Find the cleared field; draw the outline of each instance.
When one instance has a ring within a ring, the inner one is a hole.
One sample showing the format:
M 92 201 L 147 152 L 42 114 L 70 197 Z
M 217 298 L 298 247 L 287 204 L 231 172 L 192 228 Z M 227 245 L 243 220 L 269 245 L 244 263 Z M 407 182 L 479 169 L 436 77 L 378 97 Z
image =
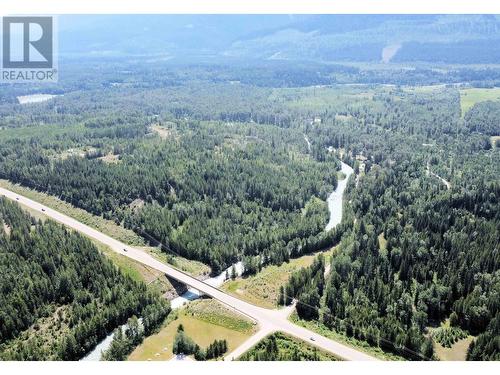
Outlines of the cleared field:
M 466 89 L 460 89 L 460 99 L 462 114 L 462 118 L 468 110 L 473 107 L 476 103 L 490 100 L 492 101 L 496 101 L 500 100 L 500 88 L 490 88 L 492 89 L 484 88 L 470 88 Z
M 290 275 L 295 271 L 301 268 L 311 265 L 317 254 L 313 254 L 290 260 L 290 261 L 279 266 L 274 265 L 265 267 L 258 274 L 233 280 L 227 281 L 222 287 L 222 289 L 242 299 L 259 306 L 267 308 L 276 308 L 279 292 L 279 288 L 287 283 Z M 324 253 L 327 258 L 330 255 L 331 251 Z
M 8 236 L 10 236 L 11 232 L 11 228 L 5 223 L 3 223 L 3 229 L 4 233 Z
M 424 93 L 431 93 L 437 90 L 441 90 L 446 88 L 446 85 L 442 84 L 438 84 L 436 85 L 427 85 L 417 86 L 405 87 L 404 86 L 403 91 L 407 92 Z
M 382 253 L 385 252 L 386 252 L 387 246 L 387 241 L 385 237 L 383 231 L 378 237 L 379 248 Z
M 208 323 L 216 325 L 240 332 L 251 334 L 255 331 L 255 325 L 249 320 L 238 313 L 227 308 L 217 301 L 212 299 L 203 299 L 194 301 L 187 305 L 185 310 L 186 314 L 200 320 L 202 320 Z
M 18 96 L 17 99 L 20 105 L 34 103 L 39 103 L 50 100 L 51 99 L 60 95 L 44 94 L 32 94 L 34 95 Z
M 274 90 L 268 100 L 282 102 L 290 109 L 306 109 L 312 111 L 319 112 L 327 109 L 333 112 L 342 111 L 348 102 L 353 108 L 370 102 L 374 106 L 373 97 L 375 91 L 366 86 L 352 87 L 342 86 L 344 87 L 318 87 L 296 88 Z
M 146 267 L 136 262 L 129 258 L 123 256 L 113 251 L 106 246 L 96 241 L 93 241 L 96 246 L 105 256 L 112 260 L 115 265 L 125 274 L 129 276 L 136 281 L 148 282 L 152 276 L 149 272 Z
M 228 343 L 228 352 L 232 351 L 240 345 L 249 337 L 253 334 L 253 324 L 239 315 L 227 309 L 214 300 L 202 300 L 193 302 L 187 309 L 180 310 L 174 318 L 166 321 L 166 322 L 159 332 L 148 337 L 131 354 L 128 359 L 132 361 L 144 361 L 148 360 L 159 361 L 169 360 L 173 357 L 172 348 L 173 342 L 178 326 L 182 324 L 187 335 L 202 347 L 206 347 L 216 339 L 226 339 Z
M 473 336 L 469 336 L 465 338 L 458 341 L 450 348 L 446 348 L 439 344 L 440 343 L 435 343 L 434 347 L 436 355 L 440 360 L 445 361 L 464 361 L 466 358 L 467 351 L 470 344 L 474 338 Z
M 445 361 L 464 361 L 466 358 L 468 348 L 474 337 L 456 327 L 451 327 L 449 319 L 445 319 L 438 327 L 428 327 L 429 334 L 433 340 L 436 357 L 440 360 Z M 453 343 L 451 347 L 449 343 Z
M 170 127 L 166 126 L 156 125 L 154 125 L 150 127 L 150 128 L 152 132 L 157 134 L 162 140 L 170 139 L 174 139 L 174 140 L 178 139 L 178 135 L 176 131 Z M 172 125 L 172 123 L 168 123 L 167 125 Z
M 166 253 L 155 247 L 143 247 L 143 249 L 162 262 L 170 264 L 182 270 L 199 279 L 204 279 L 208 278 L 211 272 L 211 268 L 207 265 L 198 261 L 192 260 L 187 259 L 182 257 Z
M 112 153 L 111 153 L 99 158 L 99 159 L 106 163 L 111 164 L 116 164 L 120 162 L 120 155 L 116 155 Z

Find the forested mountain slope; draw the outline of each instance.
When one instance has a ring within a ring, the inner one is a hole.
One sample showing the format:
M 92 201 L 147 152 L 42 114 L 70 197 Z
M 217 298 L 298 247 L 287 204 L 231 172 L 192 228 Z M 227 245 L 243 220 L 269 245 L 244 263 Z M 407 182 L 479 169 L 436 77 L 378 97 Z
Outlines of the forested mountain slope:
M 230 63 L 252 61 L 295 61 L 402 62 L 488 63 L 493 64 L 498 62 L 499 53 L 500 27 L 498 15 L 374 15 L 350 14 L 330 15 L 155 15 L 144 16 L 119 15 L 97 16 L 61 16 L 61 51 L 63 56 L 77 57 L 91 55 L 108 58 L 128 56 L 140 59 L 146 56 L 159 62 L 167 60 L 192 63 L 213 62 Z

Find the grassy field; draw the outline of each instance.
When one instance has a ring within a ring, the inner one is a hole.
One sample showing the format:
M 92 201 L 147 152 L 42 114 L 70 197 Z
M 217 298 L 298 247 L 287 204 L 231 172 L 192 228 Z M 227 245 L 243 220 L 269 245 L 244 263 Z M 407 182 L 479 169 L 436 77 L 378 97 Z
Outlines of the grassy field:
M 238 360 L 247 361 L 265 360 L 284 361 L 309 361 L 313 360 L 322 361 L 336 361 L 339 359 L 331 354 L 318 349 L 312 346 L 307 343 L 280 332 L 276 332 L 260 341 L 260 342 L 241 356 Z M 277 352 L 270 354 L 268 348 L 269 348 L 272 340 L 276 342 Z
M 211 299 L 202 299 L 194 301 L 187 305 L 185 311 L 186 315 L 206 322 L 212 324 L 220 326 L 243 333 L 253 334 L 256 326 L 248 319 L 236 312 L 230 310 L 215 300 Z
M 152 247 L 144 247 L 143 249 L 162 262 L 170 264 L 190 274 L 191 275 L 200 279 L 204 279 L 208 278 L 211 272 L 211 268 L 207 265 L 198 261 L 193 260 L 189 260 L 185 258 L 179 256 L 168 254 L 162 251 L 158 248 Z
M 445 319 L 438 327 L 428 327 L 429 334 L 433 340 L 436 357 L 440 360 L 445 361 L 464 361 L 466 358 L 467 351 L 470 344 L 473 340 L 474 336 L 470 335 L 458 328 L 451 327 L 449 319 Z
M 179 324 L 182 324 L 187 335 L 193 339 L 196 343 L 202 347 L 206 347 L 216 339 L 226 339 L 228 343 L 228 352 L 232 351 L 240 345 L 249 337 L 253 334 L 254 327 L 253 324 L 234 312 L 230 311 L 215 301 L 211 300 L 199 300 L 191 303 L 188 308 L 172 313 L 173 318 L 168 319 L 158 333 L 152 335 L 146 338 L 131 354 L 128 359 L 134 361 L 145 361 L 149 360 L 160 361 L 169 360 L 173 357 L 172 348 L 174 338 Z
M 291 273 L 301 268 L 311 265 L 316 255 L 307 255 L 302 257 L 292 260 L 279 266 L 272 265 L 264 268 L 258 274 L 233 280 L 227 281 L 222 287 L 222 289 L 242 299 L 259 306 L 267 308 L 276 308 L 280 286 L 285 285 Z
M 367 86 L 344 86 L 340 87 L 313 87 L 297 88 L 277 89 L 269 96 L 269 100 L 283 102 L 289 109 L 305 109 L 316 112 L 320 112 L 327 109 L 333 112 L 339 111 L 348 104 L 354 107 L 361 106 L 369 102 L 374 106 L 373 97 L 376 91 Z M 385 88 L 378 88 L 378 91 L 383 91 Z
M 429 85 L 415 86 L 405 87 L 404 86 L 403 91 L 407 92 L 422 93 L 431 93 L 435 91 L 445 89 L 447 85 L 443 84 L 437 84 L 435 85 Z
M 389 360 L 404 361 L 404 358 L 392 353 L 384 352 L 382 349 L 370 346 L 367 342 L 348 337 L 344 335 L 331 330 L 317 321 L 306 321 L 299 319 L 296 313 L 294 313 L 290 316 L 290 320 L 298 325 L 306 328 L 323 336 L 352 347 L 382 360 Z
M 152 132 L 157 134 L 162 140 L 171 139 L 178 140 L 179 138 L 179 134 L 172 128 L 172 124 L 175 128 L 175 123 L 169 123 L 165 124 L 168 126 L 154 125 L 153 125 L 149 128 Z
M 157 270 L 153 269 L 113 251 L 106 246 L 97 241 L 93 241 L 100 251 L 107 257 L 112 260 L 115 265 L 125 274 L 137 281 L 145 283 L 148 287 L 156 289 L 161 294 L 169 299 L 174 298 L 188 290 L 185 287 L 180 288 L 167 278 L 165 274 Z
M 129 276 L 136 281 L 142 281 L 147 283 L 151 280 L 152 276 L 149 275 L 149 271 L 146 267 L 141 264 L 136 262 L 131 259 L 121 255 L 113 251 L 108 247 L 97 241 L 93 241 L 99 250 L 107 257 L 112 260 L 115 265 L 125 274 Z
M 381 253 L 387 253 L 387 241 L 385 237 L 383 231 L 378 237 L 379 248 Z
M 475 104 L 479 102 L 488 101 L 496 101 L 500 100 L 500 88 L 494 88 L 490 89 L 486 88 L 470 88 L 466 89 L 460 89 L 460 98 L 462 113 L 463 117 L 467 111 Z
M 434 343 L 435 353 L 438 358 L 443 361 L 465 361 L 468 348 L 470 344 L 474 338 L 473 336 L 469 336 L 465 338 L 458 341 L 450 348 L 446 348 L 438 343 Z

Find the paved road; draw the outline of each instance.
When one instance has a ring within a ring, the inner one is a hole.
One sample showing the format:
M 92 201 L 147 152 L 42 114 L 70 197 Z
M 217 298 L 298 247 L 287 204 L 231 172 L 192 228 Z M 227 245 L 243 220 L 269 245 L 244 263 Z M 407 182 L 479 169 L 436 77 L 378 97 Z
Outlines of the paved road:
M 260 331 L 255 339 L 250 339 L 247 349 L 255 344 L 262 336 L 278 330 L 308 342 L 345 360 L 377 360 L 364 353 L 324 337 L 290 322 L 287 318 L 289 310 L 271 310 L 262 308 L 243 301 L 170 266 L 159 261 L 142 250 L 126 245 L 72 218 L 32 200 L 4 188 L 0 188 L 0 194 L 23 205 L 35 210 L 44 212 L 47 216 L 108 246 L 114 251 L 150 267 L 165 273 L 169 276 L 206 294 L 233 309 L 247 316 L 259 325 Z M 229 359 L 237 358 L 239 351 L 228 354 Z
M 252 336 L 232 352 L 225 356 L 224 361 L 231 361 L 235 360 L 256 345 L 263 339 L 267 336 L 274 332 L 273 330 L 261 328 L 257 333 Z

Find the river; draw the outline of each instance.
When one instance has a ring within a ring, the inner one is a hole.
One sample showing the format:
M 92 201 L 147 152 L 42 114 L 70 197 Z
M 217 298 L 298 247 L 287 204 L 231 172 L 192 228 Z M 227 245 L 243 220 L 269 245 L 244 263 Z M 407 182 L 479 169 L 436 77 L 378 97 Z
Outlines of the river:
M 110 346 L 113 340 L 115 330 L 113 331 L 90 352 L 86 356 L 81 359 L 81 361 L 100 361 L 103 352 L 107 350 Z M 119 327 L 125 335 L 125 333 L 127 328 L 127 324 L 124 324 Z M 142 326 L 142 318 L 139 318 L 139 325 Z
M 112 332 L 89 353 L 85 357 L 80 360 L 85 361 L 99 361 L 101 358 L 102 352 L 106 351 L 110 346 L 113 340 L 114 332 Z M 188 291 L 180 296 L 175 298 L 170 301 L 172 309 L 178 309 L 187 303 L 196 299 L 200 298 L 202 294 L 197 290 L 193 288 L 189 288 Z M 232 266 L 231 266 L 219 275 L 205 280 L 206 283 L 215 287 L 220 287 L 226 280 L 226 271 L 227 271 L 230 276 L 232 271 Z M 243 265 L 241 261 L 234 264 L 236 275 L 241 276 L 243 272 Z M 120 327 L 124 332 L 127 326 L 125 324 Z
M 42 94 L 32 94 L 34 95 L 19 96 L 17 97 L 19 104 L 23 105 L 24 104 L 39 103 L 50 100 L 51 99 L 60 95 Z
M 330 218 L 325 228 L 326 232 L 340 223 L 342 219 L 343 198 L 343 194 L 346 188 L 348 180 L 353 172 L 351 167 L 343 162 L 341 162 L 341 172 L 345 175 L 344 179 L 338 181 L 337 189 L 331 193 L 327 199 L 328 207 L 330 214 Z M 187 292 L 171 300 L 171 305 L 172 309 L 178 309 L 187 303 L 196 299 L 200 298 L 201 294 L 199 291 L 193 288 L 189 288 Z M 93 351 L 88 354 L 81 360 L 88 361 L 96 361 L 100 360 L 102 352 L 106 350 L 110 347 L 113 337 L 113 333 L 110 333 L 104 340 L 95 347 Z M 205 282 L 215 287 L 220 287 L 226 280 L 226 270 L 217 276 L 207 279 Z M 236 274 L 239 276 L 243 273 L 243 267 L 242 262 L 235 263 Z M 228 267 L 227 271 L 230 275 L 232 267 Z M 121 328 L 125 329 L 126 325 Z
M 338 181 L 337 189 L 331 193 L 327 199 L 328 207 L 330 213 L 330 217 L 328 222 L 325 228 L 325 231 L 329 231 L 341 222 L 342 218 L 343 204 L 343 195 L 346 188 L 349 177 L 354 173 L 353 169 L 348 165 L 341 161 L 341 172 L 345 175 L 344 179 Z
M 182 306 L 188 302 L 196 299 L 200 297 L 201 295 L 199 291 L 193 288 L 189 288 L 187 292 L 180 296 L 171 300 L 171 306 L 173 310 Z M 226 271 L 231 275 L 232 266 L 227 269 L 219 275 L 215 277 L 205 280 L 205 283 L 215 287 L 220 287 L 226 280 Z M 235 270 L 237 276 L 241 276 L 243 272 L 243 265 L 241 261 L 234 264 Z

